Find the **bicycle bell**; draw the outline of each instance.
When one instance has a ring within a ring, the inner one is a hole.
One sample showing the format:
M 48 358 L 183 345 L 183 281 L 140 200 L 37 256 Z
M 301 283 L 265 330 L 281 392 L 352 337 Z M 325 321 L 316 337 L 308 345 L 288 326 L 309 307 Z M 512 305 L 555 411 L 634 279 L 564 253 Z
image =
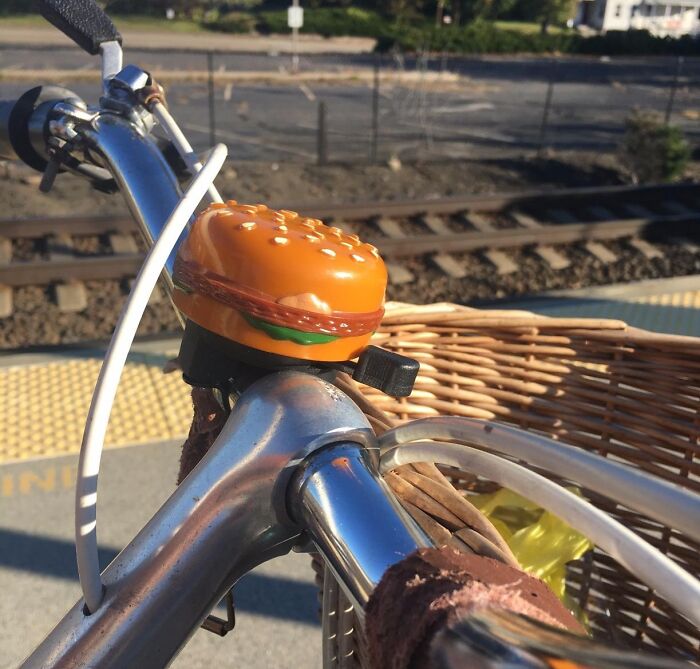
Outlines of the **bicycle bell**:
M 387 269 L 376 248 L 352 234 L 289 210 L 273 210 L 264 205 L 242 205 L 232 200 L 211 205 L 197 217 L 186 239 L 179 248 L 174 271 L 174 303 L 188 319 L 180 355 L 185 377 L 192 384 L 221 387 L 224 379 L 256 378 L 259 370 L 302 368 L 318 373 L 329 369 L 347 371 L 357 380 L 396 396 L 409 395 L 419 366 L 414 360 L 369 345 L 370 338 L 381 322 L 387 281 Z

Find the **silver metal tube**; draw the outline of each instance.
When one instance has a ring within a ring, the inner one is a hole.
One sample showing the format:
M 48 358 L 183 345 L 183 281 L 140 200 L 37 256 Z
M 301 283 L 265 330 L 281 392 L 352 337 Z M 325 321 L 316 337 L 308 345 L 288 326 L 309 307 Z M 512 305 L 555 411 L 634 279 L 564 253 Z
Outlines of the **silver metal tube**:
M 287 515 L 286 502 L 290 478 L 302 460 L 316 449 L 340 439 L 372 445 L 374 436 L 364 415 L 339 389 L 309 374 L 282 373 L 268 376 L 254 384 L 243 394 L 211 450 L 145 527 L 104 571 L 105 597 L 99 609 L 86 617 L 81 599 L 22 666 L 26 669 L 87 667 L 107 669 L 134 667 L 145 669 L 166 667 L 213 607 L 241 575 L 264 560 L 288 552 L 301 531 Z
M 140 227 L 149 247 L 158 236 L 168 217 L 180 199 L 182 194 L 176 178 L 154 141 L 143 133 L 130 121 L 113 113 L 104 112 L 98 115 L 91 124 L 80 128 L 79 133 L 87 142 L 91 149 L 98 153 L 117 182 L 130 210 Z M 172 273 L 178 244 L 167 261 L 164 274 L 168 289 L 172 289 Z
M 361 616 L 371 594 L 388 568 L 419 548 L 433 545 L 423 531 L 404 510 L 379 475 L 377 466 L 368 450 L 352 443 L 340 443 L 316 453 L 305 463 L 290 491 L 292 498 L 291 513 L 307 530 L 336 576 L 343 585 L 357 612 Z

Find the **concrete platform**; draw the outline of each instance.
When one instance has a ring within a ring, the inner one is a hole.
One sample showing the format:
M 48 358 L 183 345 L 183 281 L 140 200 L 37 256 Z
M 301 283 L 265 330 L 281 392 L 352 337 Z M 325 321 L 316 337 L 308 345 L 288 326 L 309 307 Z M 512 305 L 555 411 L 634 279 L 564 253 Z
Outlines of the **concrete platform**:
M 683 335 L 700 336 L 700 275 L 643 281 L 573 290 L 553 291 L 517 300 L 506 300 L 497 302 L 497 308 L 522 309 L 554 317 L 575 317 L 612 318 L 622 320 L 633 326 L 653 331 Z
M 15 669 L 25 656 L 36 646 L 79 598 L 73 538 L 73 488 L 78 456 L 73 454 L 0 465 L 0 665 L 0 669 Z M 253 669 L 320 669 L 320 627 L 317 621 L 317 597 L 308 555 L 291 554 L 260 567 L 243 578 L 236 587 L 237 627 L 224 638 L 199 629 L 171 666 L 175 669 L 208 669 L 212 667 L 249 667 Z M 99 518 L 98 533 L 101 565 L 103 569 L 133 537 L 174 490 L 179 454 L 179 442 L 166 442 L 130 448 L 113 448 L 104 453 L 99 484 Z

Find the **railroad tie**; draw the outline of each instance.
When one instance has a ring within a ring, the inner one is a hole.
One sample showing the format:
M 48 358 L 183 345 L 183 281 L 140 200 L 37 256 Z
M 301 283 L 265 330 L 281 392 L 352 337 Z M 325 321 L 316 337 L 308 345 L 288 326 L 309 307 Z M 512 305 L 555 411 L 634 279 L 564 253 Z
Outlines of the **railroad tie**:
M 432 260 L 441 271 L 451 278 L 459 279 L 465 277 L 467 273 L 465 263 L 451 254 L 439 253 L 432 256 Z M 447 224 L 444 218 L 432 215 L 425 215 L 420 218 L 422 222 L 433 234 L 440 235 L 446 235 L 454 233 Z
M 481 232 L 492 232 L 494 228 L 491 222 L 479 213 L 475 212 L 468 212 L 464 214 L 465 220 L 477 230 Z
M 114 254 L 133 254 L 138 253 L 138 245 L 132 235 L 114 233 L 109 235 L 109 242 Z
M 0 283 L 0 318 L 5 318 L 11 316 L 13 309 L 13 292 L 11 287 Z M 0 237 L 0 265 L 9 265 L 12 260 L 12 243 L 10 239 L 4 237 Z
M 421 217 L 421 221 L 433 234 L 442 235 L 450 234 L 453 232 L 442 217 L 426 214 Z
M 75 258 L 75 252 L 73 240 L 70 235 L 63 233 L 56 233 L 46 236 L 45 240 L 47 252 L 50 261 L 55 261 L 70 260 Z
M 388 262 L 386 264 L 388 274 L 389 282 L 396 285 L 406 284 L 414 281 L 414 277 L 412 273 L 400 264 Z M 377 220 L 377 226 L 381 232 L 391 239 L 404 239 L 406 236 L 397 220 L 389 218 L 382 217 Z
M 55 295 L 57 306 L 61 312 L 70 313 L 82 311 L 88 307 L 87 292 L 84 283 L 77 281 L 67 281 L 69 282 L 56 284 L 55 289 Z
M 409 283 L 413 281 L 414 277 L 412 273 L 404 267 L 395 263 L 387 262 L 386 266 L 388 274 L 389 282 L 393 284 L 398 285 Z
M 535 254 L 549 266 L 552 270 L 560 270 L 568 268 L 571 265 L 569 259 L 551 246 L 545 245 L 538 245 L 533 249 Z M 542 227 L 540 223 L 530 216 L 519 212 L 512 212 L 513 218 L 522 226 L 531 229 L 536 229 Z M 556 213 L 562 219 L 565 214 L 567 219 L 572 216 L 564 210 L 549 210 L 550 217 Z M 560 220 L 560 224 L 566 221 Z
M 357 234 L 358 224 L 349 222 L 341 218 L 334 218 L 332 221 L 332 225 L 340 229 L 347 234 L 351 235 L 353 234 Z
M 585 245 L 586 251 L 595 257 L 599 261 L 604 264 L 610 264 L 616 262 L 618 259 L 615 253 L 599 242 L 593 241 L 588 241 Z
M 630 245 L 640 252 L 649 260 L 664 257 L 663 252 L 645 240 L 638 238 L 634 238 L 629 241 Z
M 511 216 L 519 226 L 529 229 L 533 229 L 541 227 L 541 223 L 526 213 L 515 210 L 515 211 L 510 212 Z
M 0 264 L 6 265 L 11 263 L 12 259 L 12 244 L 11 240 L 5 237 L 0 237 Z
M 61 312 L 70 313 L 80 312 L 86 309 L 88 305 L 87 291 L 83 282 L 75 280 L 69 280 L 65 282 L 57 283 L 54 287 L 54 293 L 57 306 Z M 59 233 L 48 236 L 46 243 L 50 262 L 61 262 L 75 258 L 74 244 L 70 235 Z
M 11 287 L 6 285 L 0 285 L 0 318 L 6 318 L 11 316 L 13 312 L 13 291 Z
M 465 277 L 467 273 L 464 263 L 453 256 L 449 254 L 434 254 L 431 259 L 439 268 L 442 271 L 451 278 L 459 279 Z
M 113 253 L 117 255 L 126 254 L 138 254 L 138 244 L 132 235 L 126 234 L 120 234 L 114 233 L 109 235 L 109 240 Z M 163 300 L 163 294 L 157 284 L 149 297 L 148 304 L 151 305 L 160 304 Z M 129 282 L 130 290 L 133 286 L 134 280 L 132 278 Z
M 551 246 L 540 245 L 534 248 L 534 252 L 547 264 L 554 270 L 560 270 L 565 269 L 570 266 L 570 260 Z
M 503 252 L 495 249 L 491 249 L 483 252 L 484 257 L 496 268 L 496 270 L 499 275 L 507 275 L 518 271 L 518 266 L 510 257 Z
M 398 222 L 392 218 L 380 217 L 376 223 L 378 228 L 384 235 L 392 239 L 400 239 L 406 236 Z
M 518 271 L 518 266 L 505 252 L 495 249 L 487 249 L 482 252 L 484 259 L 494 267 L 498 275 L 506 275 L 514 273 Z M 494 228 L 491 222 L 482 215 L 475 212 L 467 212 L 464 216 L 465 221 L 472 225 L 477 231 L 486 233 L 493 232 Z

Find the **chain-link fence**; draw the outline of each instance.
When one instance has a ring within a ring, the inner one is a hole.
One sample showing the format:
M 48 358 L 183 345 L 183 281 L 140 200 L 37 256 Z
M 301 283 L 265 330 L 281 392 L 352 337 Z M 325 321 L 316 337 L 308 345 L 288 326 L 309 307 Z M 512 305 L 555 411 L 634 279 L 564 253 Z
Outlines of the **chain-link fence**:
M 698 141 L 700 116 L 700 59 L 652 58 L 547 58 L 522 56 L 467 58 L 447 56 L 301 55 L 298 76 L 291 76 L 291 57 L 287 54 L 215 53 L 184 51 L 130 51 L 127 59 L 163 76 L 173 112 L 198 149 L 205 149 L 214 140 L 228 143 L 233 160 L 370 162 L 390 159 L 505 157 L 548 148 L 600 152 L 614 151 L 621 138 L 626 117 L 634 108 L 651 109 L 683 128 L 692 145 Z M 86 76 L 98 64 L 76 49 L 10 48 L 0 49 L 0 97 L 10 97 L 41 81 L 42 71 L 51 82 L 61 81 L 88 101 L 97 98 L 97 83 Z

